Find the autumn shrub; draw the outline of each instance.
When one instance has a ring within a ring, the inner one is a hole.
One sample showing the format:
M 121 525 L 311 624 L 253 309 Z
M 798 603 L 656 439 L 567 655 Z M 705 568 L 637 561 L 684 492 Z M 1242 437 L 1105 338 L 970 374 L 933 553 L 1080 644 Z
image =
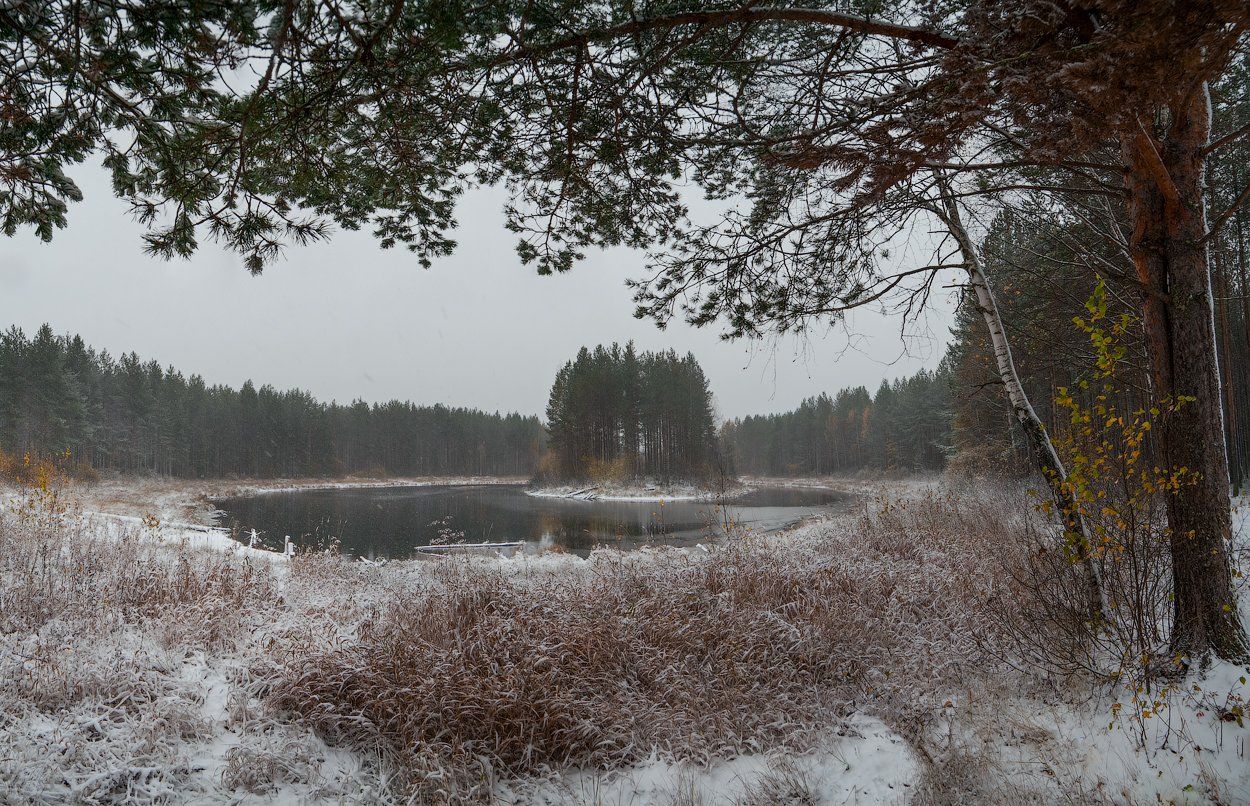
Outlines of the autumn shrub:
M 621 456 L 611 460 L 592 458 L 586 464 L 588 479 L 597 484 L 606 484 L 623 483 L 629 480 L 631 476 L 631 464 L 628 457 Z
M 1200 480 L 1195 470 L 1168 465 L 1159 458 L 1152 438 L 1163 423 L 1193 399 L 1144 400 L 1121 379 L 1127 332 L 1136 324 L 1131 316 L 1109 317 L 1105 286 L 1099 284 L 1086 305 L 1085 315 L 1074 318 L 1074 325 L 1089 338 L 1094 359 L 1090 372 L 1073 387 L 1058 387 L 1054 401 L 1062 420 L 1054 441 L 1068 472 L 1058 483 L 1068 492 L 1087 534 L 1067 534 L 1057 542 L 1045 528 L 1033 535 L 1027 563 L 1018 571 L 1032 604 L 1022 612 L 1019 635 L 1030 659 L 1039 666 L 1065 672 L 1087 672 L 1126 684 L 1132 690 L 1148 691 L 1160 672 L 1170 676 L 1181 668 L 1168 653 L 1167 643 L 1172 615 L 1170 532 L 1166 516 L 1167 499 Z M 1084 575 L 1076 571 L 1081 553 L 1087 553 L 1097 571 L 1103 605 L 1102 616 L 1094 620 L 1083 615 Z M 1048 496 L 1036 506 L 1048 515 L 1054 508 Z
M 44 484 L 56 475 L 56 468 L 52 462 L 27 453 L 19 456 L 0 450 L 0 479 L 13 484 L 22 485 L 37 485 Z
M 550 482 L 561 478 L 562 472 L 561 460 L 559 454 L 549 449 L 539 457 L 533 478 L 537 482 Z
M 1057 403 L 1069 414 L 1070 425 L 1057 442 L 1070 468 L 1066 483 L 1088 532 L 1090 556 L 1099 570 L 1106 616 L 1089 626 L 1081 637 L 1091 670 L 1110 670 L 1111 677 L 1127 676 L 1135 680 L 1150 676 L 1166 658 L 1166 644 L 1171 624 L 1171 534 L 1166 522 L 1166 498 L 1198 480 L 1196 475 L 1185 469 L 1160 467 L 1152 460 L 1149 439 L 1153 424 L 1185 401 L 1125 410 L 1115 402 L 1115 390 L 1108 383 L 1085 404 L 1062 389 Z M 1073 560 L 1063 552 L 1053 559 Z
M 62 454 L 47 455 L 29 452 L 19 455 L 0 450 L 0 480 L 22 487 L 31 486 L 47 485 L 57 479 L 70 479 L 80 481 L 94 482 L 99 479 L 98 471 L 88 463 L 76 458 L 68 451 Z
M 961 449 L 948 460 L 945 472 L 948 477 L 971 481 L 978 478 L 1001 478 L 1021 475 L 1019 465 L 1014 456 L 1005 456 L 1003 447 L 990 442 L 986 442 Z

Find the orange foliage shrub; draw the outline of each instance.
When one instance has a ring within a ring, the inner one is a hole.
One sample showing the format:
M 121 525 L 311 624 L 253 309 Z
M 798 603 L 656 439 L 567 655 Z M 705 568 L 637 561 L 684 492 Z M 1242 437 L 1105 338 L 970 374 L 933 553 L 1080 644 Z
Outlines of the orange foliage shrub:
M 98 473 L 90 464 L 74 459 L 68 451 L 64 455 L 46 456 L 28 452 L 20 456 L 0 450 L 0 480 L 24 486 L 40 486 L 45 487 L 56 478 L 70 478 L 85 481 L 95 481 L 99 479 Z

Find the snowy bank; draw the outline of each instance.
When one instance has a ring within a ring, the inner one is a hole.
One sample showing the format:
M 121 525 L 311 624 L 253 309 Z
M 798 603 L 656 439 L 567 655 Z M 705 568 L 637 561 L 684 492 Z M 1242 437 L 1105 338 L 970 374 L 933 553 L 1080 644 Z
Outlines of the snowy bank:
M 441 486 L 467 486 L 500 484 L 519 485 L 529 481 L 523 477 L 468 476 L 384 478 L 313 478 L 246 480 L 216 479 L 183 479 L 149 476 L 110 476 L 95 482 L 66 481 L 65 493 L 80 503 L 84 509 L 96 512 L 140 517 L 153 516 L 161 520 L 208 526 L 213 525 L 214 500 L 307 490 Z M 10 496 L 18 494 L 17 490 L 9 489 Z
M 748 804 L 755 806 L 782 804 L 878 804 L 905 803 L 923 776 L 923 763 L 901 737 L 877 719 L 857 715 L 820 745 L 802 753 L 771 752 L 748 754 L 704 764 L 654 758 L 611 772 L 581 770 L 527 785 L 514 783 L 503 785 L 494 795 L 503 803 L 550 805 L 591 803 L 669 804 L 690 802 Z
M 753 488 L 749 485 L 735 482 L 723 489 L 715 489 L 699 486 L 692 483 L 664 484 L 642 482 L 634 484 L 623 484 L 613 483 L 560 485 L 526 489 L 526 494 L 534 497 L 561 498 L 582 500 L 655 502 L 670 501 L 730 501 Z
M 285 554 L 260 547 L 253 547 L 233 538 L 228 530 L 220 528 L 196 524 L 162 521 L 158 519 L 108 513 L 86 512 L 81 516 L 84 520 L 86 529 L 95 534 L 114 539 L 121 539 L 136 533 L 156 542 L 171 545 L 180 545 L 193 549 L 205 549 L 243 556 L 267 559 L 286 559 Z
M 1021 599 L 1003 567 L 1032 511 L 999 488 L 983 493 L 921 492 L 904 486 L 889 506 L 866 503 L 863 515 L 830 517 L 779 536 L 740 537 L 708 550 L 595 551 L 586 559 L 556 552 L 503 559 L 464 557 L 373 565 L 313 554 L 276 562 L 192 521 L 79 514 L 38 494 L 10 502 L 0 515 L 0 798 L 15 802 L 405 802 L 830 804 L 1052 802 L 1250 803 L 1245 668 L 1219 663 L 1150 693 L 1145 717 L 1142 696 L 1086 680 L 1022 673 L 1002 664 L 1004 624 L 987 617 L 987 600 L 1008 607 Z M 1239 549 L 1249 535 L 1239 512 Z

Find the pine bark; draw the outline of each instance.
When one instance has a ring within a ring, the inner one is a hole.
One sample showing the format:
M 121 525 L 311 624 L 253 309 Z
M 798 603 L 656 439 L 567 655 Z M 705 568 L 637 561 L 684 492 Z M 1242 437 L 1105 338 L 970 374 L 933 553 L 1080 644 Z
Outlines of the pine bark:
M 1246 637 L 1237 615 L 1228 549 L 1231 533 L 1229 475 L 1221 407 L 1220 375 L 1215 335 L 1204 194 L 1205 148 L 1210 138 L 1210 101 L 1205 85 L 1176 104 L 1161 137 L 1142 126 L 1121 133 L 1132 234 L 1129 247 L 1137 275 L 1144 288 L 1144 331 L 1154 392 L 1159 399 L 1173 404 L 1160 426 L 1160 466 L 1198 472 L 1198 478 L 1167 497 L 1174 598 L 1172 651 L 1195 660 L 1213 651 L 1219 658 L 1240 660 L 1247 657 Z

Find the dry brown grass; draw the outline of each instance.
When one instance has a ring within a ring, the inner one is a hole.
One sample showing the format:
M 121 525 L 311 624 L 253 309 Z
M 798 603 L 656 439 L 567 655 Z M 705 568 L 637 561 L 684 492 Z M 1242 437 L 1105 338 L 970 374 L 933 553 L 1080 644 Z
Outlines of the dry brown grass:
M 329 740 L 382 751 L 420 799 L 455 800 L 482 796 L 493 777 L 533 774 L 568 765 L 606 769 L 639 760 L 655 751 L 684 758 L 723 756 L 762 747 L 801 746 L 857 708 L 879 708 L 901 717 L 953 684 L 985 657 L 973 637 L 981 600 L 1002 594 L 990 544 L 1001 521 L 994 506 L 964 510 L 953 500 L 930 499 L 893 507 L 863 522 L 855 533 L 839 530 L 805 540 L 740 540 L 707 556 L 679 552 L 601 553 L 561 574 L 517 576 L 497 564 L 463 559 L 444 561 L 362 623 L 354 636 L 326 649 L 293 645 L 284 656 L 268 702 L 307 721 Z
M 814 526 L 796 535 L 736 538 L 709 553 L 676 551 L 596 552 L 588 561 L 558 555 L 503 562 L 465 557 L 371 566 L 323 556 L 298 557 L 278 572 L 267 562 L 160 542 L 155 526 L 104 536 L 63 505 L 55 491 L 36 490 L 23 507 L 0 514 L 0 724 L 13 738 L 0 737 L 0 799 L 51 792 L 51 799 L 146 802 L 178 799 L 176 793 L 290 795 L 439 802 L 488 801 L 498 781 L 536 779 L 576 768 L 608 771 L 658 756 L 697 764 L 746 752 L 777 754 L 777 766 L 745 789 L 748 800 L 803 802 L 814 785 L 784 752 L 810 750 L 854 712 L 877 715 L 916 746 L 931 768 L 920 788 L 929 803 L 1006 792 L 984 756 L 942 742 L 946 701 L 973 688 L 1010 644 L 1007 617 L 1022 604 L 1020 588 L 1008 572 L 1036 522 L 1008 493 L 964 496 L 934 493 L 866 504 L 863 517 Z M 327 750 L 313 733 L 359 760 L 347 777 L 327 773 Z M 218 682 L 215 706 L 196 681 L 201 673 Z M 211 743 L 217 766 L 202 768 L 201 753 Z M 688 802 L 703 798 L 692 778 Z
M 0 520 L 0 559 L 4 585 L 0 585 L 0 633 L 37 632 L 50 622 L 62 621 L 100 636 L 129 622 L 158 619 L 166 629 L 179 630 L 183 641 L 190 639 L 204 647 L 217 647 L 237 636 L 242 616 L 252 607 L 277 598 L 276 584 L 267 564 L 258 564 L 219 553 L 172 551 L 138 528 L 116 536 L 103 536 L 71 506 L 64 504 L 55 489 L 33 488 L 15 510 Z

